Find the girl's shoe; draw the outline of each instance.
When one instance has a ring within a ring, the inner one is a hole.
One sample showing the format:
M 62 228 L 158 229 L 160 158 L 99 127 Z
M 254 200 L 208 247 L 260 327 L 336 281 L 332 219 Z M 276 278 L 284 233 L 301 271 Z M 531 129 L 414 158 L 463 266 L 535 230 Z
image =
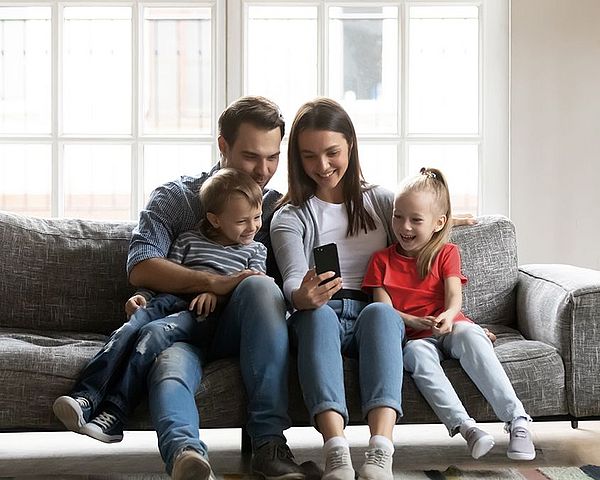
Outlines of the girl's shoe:
M 508 458 L 515 460 L 532 460 L 535 458 L 536 454 L 530 431 L 526 427 L 518 426 L 511 429 L 510 434 L 510 438 L 507 451 Z
M 325 461 L 325 469 L 321 480 L 355 480 L 355 472 L 352 465 L 349 448 L 342 446 L 334 447 L 327 451 Z
M 464 437 L 466 441 L 471 455 L 475 460 L 487 454 L 491 450 L 495 443 L 493 438 L 491 435 L 477 427 L 473 426 L 465 432 Z
M 394 479 L 392 471 L 393 453 L 387 450 L 379 448 L 369 448 L 365 453 L 366 460 L 360 469 L 358 475 L 358 480 L 392 480 Z

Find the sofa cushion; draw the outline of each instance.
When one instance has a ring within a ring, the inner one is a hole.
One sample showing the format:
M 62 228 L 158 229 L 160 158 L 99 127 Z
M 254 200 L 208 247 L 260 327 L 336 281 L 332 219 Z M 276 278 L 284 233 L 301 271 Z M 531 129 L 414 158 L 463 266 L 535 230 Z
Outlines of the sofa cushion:
M 3 244 L 0 253 L 0 326 L 49 331 L 93 332 L 107 334 L 122 324 L 125 319 L 124 305 L 133 291 L 127 281 L 125 264 L 131 231 L 135 225 L 131 222 L 99 222 L 68 219 L 41 219 L 0 212 L 0 238 Z
M 468 281 L 463 290 L 463 312 L 476 323 L 513 325 L 516 318 L 516 287 L 518 279 L 517 247 L 514 225 L 507 218 L 500 216 L 484 216 L 478 218 L 478 223 L 471 226 L 460 226 L 453 229 L 451 240 L 460 247 L 463 272 Z

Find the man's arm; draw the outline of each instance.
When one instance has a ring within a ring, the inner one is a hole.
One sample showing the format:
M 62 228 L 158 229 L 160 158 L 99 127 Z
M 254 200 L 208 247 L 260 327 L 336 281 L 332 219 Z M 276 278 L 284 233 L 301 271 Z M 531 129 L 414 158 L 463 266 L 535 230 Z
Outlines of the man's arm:
M 130 271 L 129 279 L 133 286 L 150 288 L 157 291 L 177 294 L 186 293 L 211 292 L 220 295 L 227 295 L 245 278 L 257 273 L 249 270 L 245 270 L 235 274 L 224 276 L 205 271 L 193 270 L 163 258 L 150 258 L 136 264 Z

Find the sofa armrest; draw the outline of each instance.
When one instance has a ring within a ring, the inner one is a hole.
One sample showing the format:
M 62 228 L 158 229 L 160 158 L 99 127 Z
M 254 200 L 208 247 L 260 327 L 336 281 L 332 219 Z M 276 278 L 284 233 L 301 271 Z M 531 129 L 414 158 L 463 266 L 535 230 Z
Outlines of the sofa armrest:
M 519 267 L 519 279 L 517 293 L 517 321 L 519 329 L 526 338 L 541 341 L 554 346 L 562 357 L 565 367 L 567 396 L 570 414 L 578 418 L 600 415 L 600 335 L 600 271 L 566 265 L 550 264 L 532 264 Z

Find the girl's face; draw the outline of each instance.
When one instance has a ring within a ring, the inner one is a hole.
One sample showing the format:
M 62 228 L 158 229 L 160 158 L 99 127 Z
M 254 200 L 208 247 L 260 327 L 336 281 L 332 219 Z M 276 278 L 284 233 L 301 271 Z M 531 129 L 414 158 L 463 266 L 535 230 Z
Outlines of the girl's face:
M 342 190 L 343 186 L 342 180 L 348 168 L 349 158 L 349 146 L 343 134 L 332 131 L 308 129 L 298 133 L 298 144 L 303 168 L 305 172 L 317 185 L 316 196 L 322 200 L 333 203 L 342 203 L 344 199 Z
M 214 228 L 218 231 L 219 235 L 216 241 L 223 245 L 248 244 L 253 241 L 262 224 L 262 212 L 260 207 L 253 207 L 245 197 L 236 194 L 231 197 L 222 212 L 218 214 L 208 212 L 207 217 Z
M 443 228 L 447 220 L 446 215 L 440 214 L 435 202 L 435 195 L 429 191 L 409 191 L 396 196 L 394 206 L 392 227 L 399 244 L 401 254 L 412 257 L 416 257 L 432 238 L 433 234 Z

